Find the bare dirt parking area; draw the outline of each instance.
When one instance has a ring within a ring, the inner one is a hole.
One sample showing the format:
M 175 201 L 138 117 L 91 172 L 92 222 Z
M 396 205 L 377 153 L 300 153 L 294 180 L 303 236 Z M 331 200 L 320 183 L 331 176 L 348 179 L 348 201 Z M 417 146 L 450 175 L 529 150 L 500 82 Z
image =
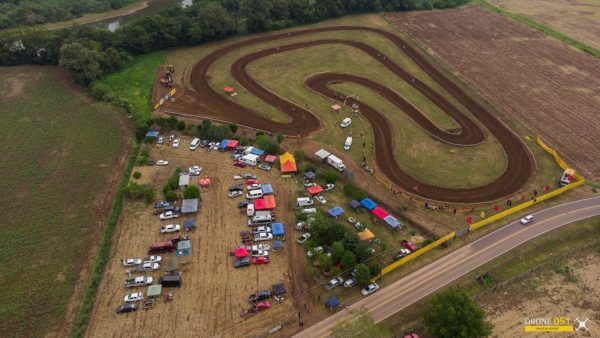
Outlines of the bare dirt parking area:
M 476 5 L 469 5 L 456 9 L 440 11 L 396 13 L 386 15 L 398 28 L 412 36 L 431 54 L 446 64 L 462 79 L 486 100 L 508 115 L 499 117 L 505 121 L 515 120 L 534 135 L 540 135 L 559 151 L 562 157 L 584 175 L 593 180 L 600 180 L 600 149 L 597 145 L 596 135 L 600 135 L 600 61 L 592 56 L 571 47 L 517 22 Z
M 146 291 L 146 287 L 125 289 L 123 284 L 127 276 L 121 262 L 123 257 L 144 257 L 150 245 L 154 242 L 171 238 L 173 235 L 161 235 L 158 230 L 161 225 L 172 223 L 183 224 L 184 217 L 168 221 L 160 221 L 152 212 L 152 206 L 139 202 L 127 202 L 117 231 L 110 262 L 100 286 L 88 333 L 89 337 L 137 337 L 198 336 L 225 337 L 258 336 L 296 314 L 295 306 L 290 300 L 301 279 L 293 275 L 289 263 L 294 248 L 293 237 L 284 241 L 285 250 L 270 252 L 271 263 L 267 265 L 258 265 L 237 269 L 233 268 L 233 259 L 227 253 L 240 244 L 239 231 L 247 229 L 247 217 L 236 207 L 243 197 L 227 198 L 228 187 L 234 183 L 233 175 L 248 172 L 255 173 L 262 182 L 272 183 L 276 193 L 277 216 L 286 226 L 286 231 L 290 233 L 294 215 L 287 210 L 291 210 L 290 194 L 293 181 L 285 181 L 276 170 L 267 172 L 256 169 L 242 169 L 233 167 L 229 154 L 216 151 L 208 152 L 200 148 L 192 152 L 187 147 L 192 139 L 182 138 L 180 148 L 176 149 L 168 145 L 158 149 L 154 144 L 149 155 L 154 159 L 165 159 L 169 161 L 168 166 L 150 166 L 133 168 L 142 173 L 139 183 L 151 183 L 157 192 L 157 198 L 163 197 L 160 190 L 178 165 L 184 170 L 193 165 L 203 166 L 202 178 L 205 174 L 212 178 L 213 184 L 209 190 L 203 191 L 201 211 L 194 217 L 198 227 L 191 235 L 192 255 L 179 260 L 191 260 L 190 264 L 182 268 L 183 287 L 168 289 L 174 291 L 174 301 L 167 302 L 159 301 L 152 309 L 119 315 L 115 314 L 115 308 L 123 303 L 123 297 L 130 292 Z M 273 300 L 271 309 L 241 318 L 240 312 L 249 307 L 248 296 L 260 289 L 269 289 L 271 285 L 282 281 L 288 289 L 287 300 L 283 302 Z M 162 266 L 160 271 L 150 274 L 156 281 L 164 272 Z M 192 176 L 192 183 L 197 184 L 198 176 Z M 163 254 L 163 258 L 173 254 Z

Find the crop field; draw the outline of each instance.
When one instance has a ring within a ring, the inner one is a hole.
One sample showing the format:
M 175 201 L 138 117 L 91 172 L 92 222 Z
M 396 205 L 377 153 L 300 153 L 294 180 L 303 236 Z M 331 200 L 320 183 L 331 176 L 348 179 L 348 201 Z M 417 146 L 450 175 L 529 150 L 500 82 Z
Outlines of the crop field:
M 2 68 L 3 81 L 0 85 L 0 116 L 0 152 L 3 156 L 3 181 L 0 185 L 0 201 L 3 205 L 3 223 L 0 229 L 2 243 L 0 250 L 0 315 L 0 331 L 6 336 L 65 336 L 76 309 L 85 283 L 88 266 L 95 253 L 95 237 L 101 231 L 123 168 L 127 160 L 129 131 L 123 117 L 108 105 L 93 102 L 77 89 L 58 67 L 22 67 Z
M 600 133 L 600 122 L 598 118 L 600 102 L 600 61 L 592 56 L 580 51 L 502 15 L 493 13 L 477 5 L 469 5 L 456 9 L 444 11 L 387 14 L 387 18 L 403 31 L 414 37 L 423 48 L 447 65 L 486 100 L 503 112 L 500 116 L 503 121 L 516 121 L 531 135 L 540 135 L 559 152 L 562 157 L 590 180 L 600 180 L 600 149 L 597 145 L 597 137 Z
M 512 0 L 491 0 L 490 3 L 507 11 L 521 15 L 540 23 L 548 27 L 594 48 L 600 49 L 600 3 L 592 0 L 530 0 L 526 1 Z

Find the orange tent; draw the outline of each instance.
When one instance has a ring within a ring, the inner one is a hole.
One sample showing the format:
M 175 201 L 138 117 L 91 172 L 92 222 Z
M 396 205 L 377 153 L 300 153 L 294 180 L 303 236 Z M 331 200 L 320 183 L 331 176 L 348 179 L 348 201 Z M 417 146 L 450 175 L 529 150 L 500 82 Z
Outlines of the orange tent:
M 199 183 L 200 187 L 205 189 L 209 187 L 211 185 L 212 181 L 210 177 L 206 176 L 204 177 L 199 178 Z
M 285 153 L 279 156 L 281 171 L 283 173 L 297 172 L 296 162 L 294 156 L 288 152 L 285 152 Z

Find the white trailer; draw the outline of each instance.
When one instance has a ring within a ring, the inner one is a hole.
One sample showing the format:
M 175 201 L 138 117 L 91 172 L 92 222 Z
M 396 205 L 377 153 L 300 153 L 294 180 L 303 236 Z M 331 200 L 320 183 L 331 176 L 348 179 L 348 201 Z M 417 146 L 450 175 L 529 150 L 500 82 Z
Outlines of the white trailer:
M 335 168 L 340 171 L 344 171 L 345 170 L 345 166 L 343 163 L 343 161 L 334 155 L 331 155 L 327 157 L 327 163 L 328 163 Z
M 240 158 L 239 161 L 251 166 L 256 166 L 259 156 L 252 154 L 247 154 Z

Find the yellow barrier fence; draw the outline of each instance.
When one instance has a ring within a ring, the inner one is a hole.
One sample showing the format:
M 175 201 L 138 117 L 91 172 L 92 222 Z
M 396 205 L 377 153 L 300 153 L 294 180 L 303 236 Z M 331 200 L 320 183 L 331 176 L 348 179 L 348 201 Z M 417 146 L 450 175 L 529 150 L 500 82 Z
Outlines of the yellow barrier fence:
M 540 196 L 536 199 L 525 202 L 470 225 L 469 229 L 472 231 L 499 220 L 512 214 L 527 208 L 535 204 L 549 199 L 580 186 L 585 183 L 585 179 L 580 175 L 576 173 L 574 176 L 575 181 L 568 185 L 548 193 Z M 399 260 L 383 268 L 379 276 L 372 280 L 376 280 L 404 264 L 437 247 L 455 237 L 456 232 L 451 232 L 426 246 Z M 556 151 L 545 144 L 538 135 L 536 142 L 540 147 L 553 156 L 559 166 L 564 170 L 570 167 L 562 160 Z

